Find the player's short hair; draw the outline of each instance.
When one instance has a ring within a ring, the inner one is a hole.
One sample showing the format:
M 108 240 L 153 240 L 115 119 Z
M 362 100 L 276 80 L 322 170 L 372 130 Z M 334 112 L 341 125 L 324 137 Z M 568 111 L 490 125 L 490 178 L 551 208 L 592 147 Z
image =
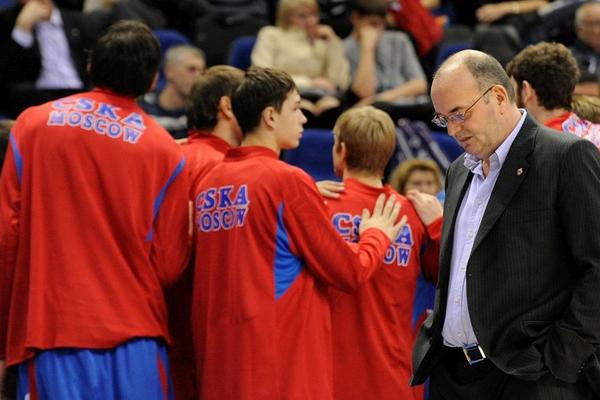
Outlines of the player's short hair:
M 93 47 L 90 57 L 90 77 L 94 86 L 108 89 L 122 95 L 137 97 L 142 95 L 150 89 L 157 72 L 161 57 L 160 47 L 156 38 L 145 24 L 137 21 L 123 20 L 112 25 L 97 41 Z
M 389 180 L 389 184 L 400 194 L 406 194 L 406 185 L 411 175 L 415 171 L 424 171 L 433 173 L 435 177 L 435 181 L 440 191 L 442 188 L 442 175 L 439 167 L 432 159 L 411 159 L 404 161 L 393 171 Z
M 246 73 L 244 79 L 232 97 L 232 104 L 233 110 L 243 135 L 253 131 L 259 126 L 263 111 L 268 107 L 273 107 L 277 112 L 281 112 L 283 104 L 290 93 L 297 90 L 294 82 L 289 74 L 281 70 L 269 68 L 251 67 Z
M 210 68 L 200 75 L 193 87 L 187 104 L 186 111 L 189 129 L 206 130 L 212 130 L 216 125 L 218 121 L 220 99 L 225 96 L 231 98 L 244 79 L 244 72 L 237 68 L 225 65 L 217 65 Z
M 541 106 L 549 110 L 560 108 L 570 109 L 574 90 L 580 74 L 577 63 L 570 50 L 563 45 L 558 43 L 541 42 L 537 44 L 528 46 L 514 57 L 507 65 L 507 72 L 517 83 L 519 93 L 522 88 L 523 81 L 528 81 L 536 93 Z
M 337 140 L 338 152 L 342 142 L 346 146 L 346 165 L 348 169 L 383 175 L 384 170 L 395 149 L 396 140 L 394 123 L 388 114 L 371 106 L 364 106 L 345 111 L 337 120 L 333 130 Z

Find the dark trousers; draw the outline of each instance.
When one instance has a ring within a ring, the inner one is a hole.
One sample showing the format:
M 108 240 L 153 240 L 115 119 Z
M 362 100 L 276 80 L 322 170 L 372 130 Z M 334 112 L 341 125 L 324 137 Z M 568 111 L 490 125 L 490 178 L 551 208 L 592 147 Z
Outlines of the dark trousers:
M 573 384 L 566 383 L 558 380 L 548 373 L 536 381 L 525 381 L 506 374 L 499 369 L 488 359 L 471 366 L 467 363 L 461 349 L 448 349 L 430 374 L 430 400 L 598 400 L 593 395 L 591 389 L 583 377 L 580 382 Z

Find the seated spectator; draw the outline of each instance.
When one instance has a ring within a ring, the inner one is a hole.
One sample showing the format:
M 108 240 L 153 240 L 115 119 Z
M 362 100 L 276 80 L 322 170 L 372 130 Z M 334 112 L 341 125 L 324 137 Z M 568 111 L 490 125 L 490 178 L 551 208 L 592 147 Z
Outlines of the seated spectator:
M 436 58 L 439 45 L 444 37 L 444 32 L 441 26 L 431 12 L 427 7 L 435 5 L 422 0 L 387 0 L 388 5 L 389 17 L 395 27 L 408 33 L 413 38 L 421 64 L 424 68 L 428 77 L 433 76 L 436 64 Z
M 592 96 L 578 95 L 574 95 L 571 105 L 572 109 L 578 116 L 595 124 L 600 124 L 600 97 Z
M 442 190 L 442 177 L 441 172 L 437 164 L 432 159 L 411 159 L 403 162 L 394 170 L 390 178 L 390 185 L 402 195 L 406 195 L 410 190 L 414 190 L 436 196 L 438 196 Z
M 585 94 L 595 96 L 600 96 L 600 2 L 595 1 L 586 3 L 580 6 L 577 10 L 575 16 L 575 29 L 577 37 L 577 41 L 571 49 L 581 71 L 581 76 L 575 91 L 578 94 Z
M 535 45 L 529 46 L 520 52 L 507 66 L 507 72 L 513 82 L 515 88 L 518 106 L 523 107 L 540 123 L 561 132 L 569 133 L 592 141 L 596 146 L 600 147 L 600 126 L 582 119 L 571 111 L 571 106 L 574 88 L 579 76 L 579 72 L 576 61 L 570 51 L 563 44 L 542 42 Z
M 426 94 L 428 86 L 426 78 L 410 40 L 406 34 L 398 31 L 386 31 L 387 0 L 355 0 L 352 4 L 351 20 L 354 28 L 352 35 L 344 40 L 346 54 L 350 63 L 352 80 L 351 91 L 359 100 L 360 105 L 370 104 L 379 102 L 397 105 L 410 105 L 426 103 L 430 100 Z M 432 113 L 430 109 L 425 113 L 425 118 Z M 404 115 L 392 115 L 394 120 Z
M 140 102 L 141 108 L 154 118 L 176 139 L 187 137 L 187 120 L 185 107 L 194 83 L 206 67 L 204 56 L 201 50 L 191 45 L 172 46 L 165 54 L 164 67 L 164 72 L 166 83 L 162 91 L 147 93 Z
M 307 111 L 308 126 L 317 124 L 332 128 L 338 113 L 331 115 L 327 118 L 323 114 L 340 106 L 339 96 L 348 88 L 350 81 L 349 67 L 341 41 L 329 26 L 319 24 L 319 10 L 315 0 L 281 0 L 278 7 L 276 26 L 263 27 L 260 31 L 252 55 L 252 62 L 254 66 L 277 68 L 290 74 L 298 88 L 302 98 L 302 108 Z
M 87 82 L 85 69 L 87 61 L 84 50 L 91 47 L 105 24 L 75 10 L 62 9 L 50 0 L 22 0 L 21 2 L 0 12 L 0 86 L 3 92 L 3 107 L 11 117 L 15 117 L 24 109 L 83 89 Z

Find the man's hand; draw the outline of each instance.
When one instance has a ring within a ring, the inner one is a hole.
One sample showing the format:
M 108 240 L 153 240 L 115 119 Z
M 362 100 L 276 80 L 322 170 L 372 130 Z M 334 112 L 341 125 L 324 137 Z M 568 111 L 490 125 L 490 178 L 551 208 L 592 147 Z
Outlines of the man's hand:
M 28 0 L 23 7 L 20 12 L 15 23 L 15 26 L 28 32 L 32 32 L 37 23 L 44 20 L 49 20 L 52 10 L 52 4 L 50 0 Z
M 331 94 L 335 94 L 337 90 L 336 86 L 332 81 L 327 78 L 323 77 L 316 77 L 311 80 L 311 85 L 316 88 L 324 90 L 326 93 Z
M 368 229 L 372 228 L 376 228 L 384 232 L 391 241 L 395 240 L 407 220 L 406 215 L 403 215 L 400 221 L 396 224 L 400 211 L 401 207 L 400 203 L 396 201 L 395 197 L 391 196 L 386 199 L 384 194 L 381 194 L 376 201 L 372 214 L 366 209 L 363 210 L 359 230 L 359 235 Z
M 477 18 L 480 23 L 489 24 L 494 22 L 500 19 L 506 15 L 510 14 L 510 2 L 502 2 L 504 3 L 487 4 L 481 7 L 476 10 L 476 14 Z
M 428 225 L 443 216 L 443 208 L 439 200 L 435 196 L 414 190 L 409 190 L 405 196 L 411 201 L 424 225 Z
M 329 180 L 324 180 L 316 183 L 318 189 L 321 195 L 326 198 L 336 199 L 340 197 L 340 194 L 344 192 L 344 184 L 341 182 Z
M 328 40 L 336 35 L 332 28 L 330 26 L 326 25 L 317 25 L 315 26 L 310 28 L 308 31 L 309 36 L 313 39 L 317 39 Z
M 374 49 L 376 46 L 383 33 L 383 30 L 373 27 L 367 24 L 364 24 L 359 27 L 358 32 L 358 39 L 361 45 L 361 46 L 365 46 Z

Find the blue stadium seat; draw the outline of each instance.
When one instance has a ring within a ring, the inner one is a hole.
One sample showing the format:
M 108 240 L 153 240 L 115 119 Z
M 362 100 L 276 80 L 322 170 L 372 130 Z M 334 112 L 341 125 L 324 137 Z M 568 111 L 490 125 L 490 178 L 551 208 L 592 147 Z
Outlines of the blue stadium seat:
M 17 1 L 15 0 L 0 0 L 0 11 L 13 6 L 17 4 Z
M 168 29 L 156 29 L 152 31 L 158 39 L 163 57 L 168 49 L 173 46 L 180 45 L 188 45 L 192 43 L 189 38 L 176 30 Z M 155 90 L 158 92 L 162 90 L 166 82 L 162 67 L 161 66 L 157 83 Z
M 446 132 L 440 131 L 430 131 L 433 138 L 439 145 L 450 161 L 454 161 L 458 157 L 464 152 L 463 150 L 454 138 L 450 137 Z
M 252 35 L 248 35 L 244 36 L 241 36 L 235 39 L 230 45 L 228 53 L 227 64 L 238 68 L 243 70 L 247 70 L 251 65 L 251 54 L 256 41 L 256 36 Z
M 331 130 L 325 129 L 310 129 L 305 129 L 299 147 L 293 150 L 285 151 L 284 156 L 285 161 L 293 165 L 300 167 L 310 175 L 317 181 L 328 179 L 333 180 L 337 179 L 333 171 L 333 164 L 331 150 L 334 142 L 334 138 Z

